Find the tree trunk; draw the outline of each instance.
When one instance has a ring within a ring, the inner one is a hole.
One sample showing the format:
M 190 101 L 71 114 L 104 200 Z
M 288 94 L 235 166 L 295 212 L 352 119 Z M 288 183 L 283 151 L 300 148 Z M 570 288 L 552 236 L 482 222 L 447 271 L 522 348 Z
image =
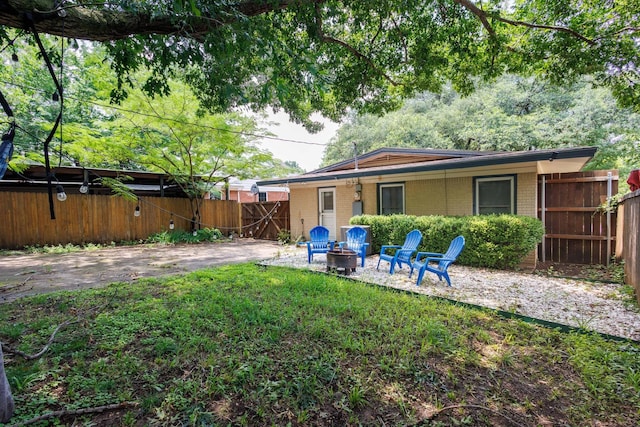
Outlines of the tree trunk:
M 8 422 L 13 415 L 15 406 L 14 407 L 14 402 L 10 387 L 5 373 L 4 366 L 4 361 L 2 347 L 0 344 L 0 422 L 4 423 Z

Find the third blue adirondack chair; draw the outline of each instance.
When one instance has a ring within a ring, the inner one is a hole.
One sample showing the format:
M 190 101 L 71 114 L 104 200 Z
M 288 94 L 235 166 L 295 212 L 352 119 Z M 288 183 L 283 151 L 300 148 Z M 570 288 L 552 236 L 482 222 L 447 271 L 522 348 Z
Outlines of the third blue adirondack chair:
M 380 261 L 384 260 L 390 262 L 390 274 L 394 273 L 396 264 L 401 268 L 403 263 L 410 265 L 411 263 L 411 258 L 416 251 L 422 239 L 422 233 L 418 230 L 413 230 L 408 233 L 402 246 L 398 245 L 382 245 L 379 257 L 379 261 L 376 269 L 379 269 Z M 389 249 L 396 249 L 396 251 L 392 254 L 385 252 Z
M 447 271 L 450 264 L 452 264 L 457 258 L 465 246 L 465 240 L 463 236 L 458 236 L 452 240 L 446 253 L 444 254 L 429 252 L 418 252 L 414 261 L 411 265 L 411 271 L 409 277 L 411 277 L 414 269 L 418 269 L 418 276 L 416 285 L 419 286 L 423 278 L 425 271 L 428 271 L 436 274 L 440 280 L 444 277 L 449 287 L 452 285 Z M 433 266 L 429 264 L 433 262 Z M 422 259 L 423 256 L 427 258 Z

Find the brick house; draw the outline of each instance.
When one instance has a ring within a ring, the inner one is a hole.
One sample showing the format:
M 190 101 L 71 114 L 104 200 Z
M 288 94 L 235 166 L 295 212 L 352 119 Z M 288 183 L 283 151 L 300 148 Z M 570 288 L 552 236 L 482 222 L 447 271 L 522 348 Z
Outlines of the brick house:
M 332 239 L 339 237 L 340 226 L 347 225 L 352 216 L 360 214 L 465 215 L 492 213 L 508 213 L 538 217 L 538 176 L 543 174 L 579 172 L 597 151 L 594 147 L 572 148 L 510 152 L 495 152 L 404 148 L 384 148 L 300 175 L 256 182 L 258 186 L 286 186 L 290 192 L 291 233 L 295 236 L 303 235 L 316 225 L 323 225 L 330 229 Z

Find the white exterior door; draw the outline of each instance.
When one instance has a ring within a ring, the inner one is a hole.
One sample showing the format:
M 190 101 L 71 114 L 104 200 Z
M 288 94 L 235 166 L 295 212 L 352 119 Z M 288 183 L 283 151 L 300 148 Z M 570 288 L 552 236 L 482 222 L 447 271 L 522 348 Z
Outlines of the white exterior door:
M 319 224 L 329 229 L 329 236 L 331 240 L 337 240 L 336 225 L 335 193 L 335 188 L 319 188 Z

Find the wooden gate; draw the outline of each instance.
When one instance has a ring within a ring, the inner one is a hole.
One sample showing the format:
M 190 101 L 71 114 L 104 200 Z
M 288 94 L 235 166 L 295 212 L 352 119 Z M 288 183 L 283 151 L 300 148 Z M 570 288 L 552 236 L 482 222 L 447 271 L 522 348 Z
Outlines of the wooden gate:
M 618 193 L 618 171 L 591 171 L 586 172 L 544 175 L 539 177 L 539 189 L 538 196 L 539 216 L 545 227 L 545 236 L 539 251 L 539 260 L 544 261 L 598 265 L 607 265 L 615 250 L 616 218 L 615 212 L 606 212 L 600 207 L 607 202 L 607 198 Z
M 242 232 L 245 237 L 252 237 L 257 239 L 274 240 L 278 240 L 278 236 L 281 231 L 290 231 L 289 201 L 276 201 L 272 202 L 242 203 Z

